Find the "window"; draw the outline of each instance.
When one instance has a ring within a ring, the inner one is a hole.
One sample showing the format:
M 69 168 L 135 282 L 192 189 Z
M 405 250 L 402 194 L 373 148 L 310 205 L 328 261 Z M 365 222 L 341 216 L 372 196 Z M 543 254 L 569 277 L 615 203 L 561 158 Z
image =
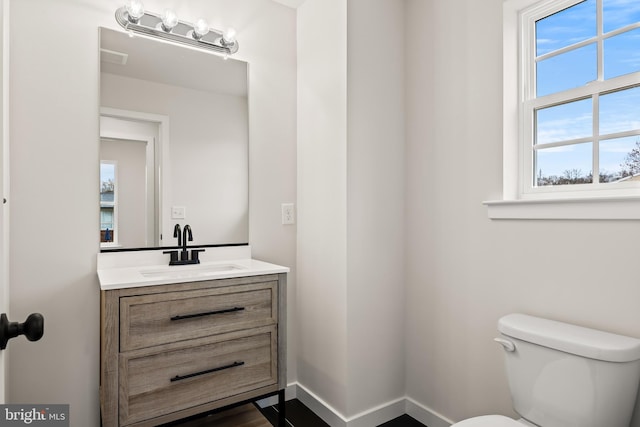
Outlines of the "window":
M 491 219 L 640 219 L 640 184 L 637 167 L 640 158 L 640 0 L 503 0 L 503 180 L 502 197 L 485 202 Z
M 117 202 L 116 195 L 116 163 L 112 161 L 103 161 L 100 162 L 100 238 L 101 246 L 111 246 L 117 244 L 117 235 L 116 206 Z
M 522 11 L 520 26 L 520 138 L 519 195 L 521 199 L 547 197 L 590 197 L 594 195 L 637 195 L 640 187 L 640 2 L 627 0 L 544 0 Z

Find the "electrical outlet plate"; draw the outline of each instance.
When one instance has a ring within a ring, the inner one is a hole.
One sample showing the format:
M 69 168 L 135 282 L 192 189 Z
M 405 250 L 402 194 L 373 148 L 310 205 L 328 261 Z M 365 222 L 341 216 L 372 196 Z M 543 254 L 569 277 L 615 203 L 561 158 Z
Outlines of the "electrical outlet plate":
M 290 225 L 295 223 L 295 219 L 294 204 L 292 203 L 284 203 L 281 205 L 282 219 L 282 224 L 285 225 Z

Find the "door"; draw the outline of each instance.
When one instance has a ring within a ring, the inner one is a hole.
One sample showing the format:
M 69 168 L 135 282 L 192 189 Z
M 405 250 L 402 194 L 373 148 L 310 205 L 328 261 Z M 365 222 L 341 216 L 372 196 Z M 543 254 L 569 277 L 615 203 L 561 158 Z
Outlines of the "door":
M 133 248 L 138 247 L 154 247 L 161 246 L 160 177 L 160 148 L 159 137 L 162 135 L 160 121 L 153 121 L 164 117 L 113 109 L 101 108 L 100 127 L 100 174 L 101 178 L 100 195 L 100 207 L 101 221 L 100 232 L 102 248 L 117 247 Z
M 147 178 L 148 171 L 147 160 L 148 146 L 153 146 L 153 139 L 146 141 L 101 138 L 100 147 L 100 167 L 101 187 L 100 191 L 101 215 L 101 247 L 107 247 L 111 245 L 123 247 L 137 247 L 158 246 L 158 242 L 154 239 L 156 227 L 153 220 L 154 216 L 153 181 Z M 108 233 L 110 238 L 104 237 Z
M 5 201 L 8 197 L 8 97 L 8 33 L 8 0 L 0 0 L 0 45 L 2 54 L 0 60 L 0 168 L 0 188 L 2 195 L 2 204 L 0 210 L 0 313 L 7 313 L 9 308 L 8 258 L 8 205 Z M 5 403 L 6 397 L 6 351 L 0 351 L 0 404 Z

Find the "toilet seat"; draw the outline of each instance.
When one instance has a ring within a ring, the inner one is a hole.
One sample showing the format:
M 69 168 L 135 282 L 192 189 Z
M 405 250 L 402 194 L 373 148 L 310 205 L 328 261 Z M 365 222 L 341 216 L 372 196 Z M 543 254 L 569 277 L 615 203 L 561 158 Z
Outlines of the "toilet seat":
M 523 427 L 527 424 L 524 424 L 511 418 L 499 415 L 489 415 L 485 416 L 481 416 L 467 419 L 454 424 L 450 427 Z

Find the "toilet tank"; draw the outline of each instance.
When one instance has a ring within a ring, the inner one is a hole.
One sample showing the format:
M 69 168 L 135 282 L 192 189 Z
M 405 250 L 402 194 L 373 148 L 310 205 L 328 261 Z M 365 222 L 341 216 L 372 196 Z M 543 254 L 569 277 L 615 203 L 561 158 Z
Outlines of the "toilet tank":
M 629 427 L 640 379 L 640 340 L 578 326 L 521 314 L 510 314 L 499 319 L 498 328 L 505 348 L 506 370 L 514 408 L 524 419 L 542 427 Z

